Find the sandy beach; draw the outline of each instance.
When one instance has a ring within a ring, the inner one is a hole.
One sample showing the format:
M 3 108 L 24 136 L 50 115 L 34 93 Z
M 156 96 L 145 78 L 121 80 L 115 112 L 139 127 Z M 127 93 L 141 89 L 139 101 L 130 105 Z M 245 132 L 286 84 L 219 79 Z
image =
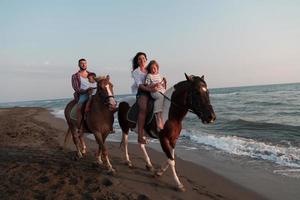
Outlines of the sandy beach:
M 153 173 L 146 170 L 145 165 L 137 145 L 130 144 L 129 149 L 134 167 L 130 168 L 124 165 L 123 152 L 118 143 L 107 142 L 112 165 L 117 171 L 116 175 L 108 175 L 104 167 L 96 164 L 94 156 L 96 149 L 95 142 L 87 139 L 88 149 L 88 154 L 80 160 L 74 160 L 74 146 L 70 138 L 67 148 L 63 148 L 63 140 L 66 129 L 66 124 L 64 120 L 53 117 L 49 111 L 43 108 L 11 108 L 7 109 L 0 109 L 0 179 L 0 199 L 211 199 L 215 200 L 220 199 L 264 199 L 260 196 L 224 178 L 201 166 L 177 158 L 177 170 L 180 178 L 186 186 L 187 192 L 177 192 L 170 171 L 167 171 L 161 178 L 154 178 Z M 166 159 L 165 155 L 150 148 L 149 153 L 156 168 Z

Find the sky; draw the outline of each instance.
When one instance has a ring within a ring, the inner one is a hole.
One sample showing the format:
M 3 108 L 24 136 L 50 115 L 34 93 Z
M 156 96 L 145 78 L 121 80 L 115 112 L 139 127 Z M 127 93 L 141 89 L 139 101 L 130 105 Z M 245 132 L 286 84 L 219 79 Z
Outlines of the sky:
M 160 73 L 166 77 L 170 86 L 184 79 L 184 73 L 196 75 L 205 75 L 209 88 L 283 83 L 300 82 L 300 0 L 281 1 L 277 0 L 190 0 L 180 1 L 154 0 L 150 1 L 136 0 L 123 1 L 119 0 L 47 0 L 28 0 L 24 1 L 12 0 L 0 0 L 0 58 L 2 71 L 0 81 L 0 102 L 63 98 L 72 97 L 71 75 L 78 70 L 77 61 L 81 58 L 86 58 L 88 62 L 88 69 L 99 75 L 109 74 L 112 79 L 115 94 L 125 94 L 130 93 L 131 80 L 131 59 L 139 50 L 146 53 L 149 61 L 153 59 L 157 60 L 160 65 Z

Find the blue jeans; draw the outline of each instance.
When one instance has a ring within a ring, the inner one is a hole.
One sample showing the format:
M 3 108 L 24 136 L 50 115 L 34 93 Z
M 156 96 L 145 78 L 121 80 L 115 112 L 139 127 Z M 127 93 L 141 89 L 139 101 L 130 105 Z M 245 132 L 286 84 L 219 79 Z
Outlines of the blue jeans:
M 79 96 L 78 105 L 82 105 L 85 101 L 87 101 L 89 97 L 88 94 L 82 94 Z

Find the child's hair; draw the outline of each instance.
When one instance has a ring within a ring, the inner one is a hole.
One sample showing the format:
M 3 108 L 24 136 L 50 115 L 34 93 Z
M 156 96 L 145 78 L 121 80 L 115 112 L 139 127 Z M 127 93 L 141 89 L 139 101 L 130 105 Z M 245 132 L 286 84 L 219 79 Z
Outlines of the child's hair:
M 96 76 L 96 74 L 92 72 L 89 72 L 87 77 L 92 76 L 95 78 Z
M 156 65 L 158 70 L 159 70 L 159 63 L 158 65 L 157 61 L 153 60 L 151 60 L 147 66 L 147 68 L 146 68 L 149 74 L 150 73 L 151 73 L 152 66 L 155 64 Z

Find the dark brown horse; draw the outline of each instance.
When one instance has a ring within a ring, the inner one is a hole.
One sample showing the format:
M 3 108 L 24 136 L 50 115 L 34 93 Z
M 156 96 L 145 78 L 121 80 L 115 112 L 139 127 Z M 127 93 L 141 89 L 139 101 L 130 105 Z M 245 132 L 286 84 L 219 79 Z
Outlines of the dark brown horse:
M 79 133 L 76 120 L 72 119 L 70 114 L 73 107 L 77 103 L 73 100 L 68 103 L 65 109 L 65 116 L 68 126 L 68 131 L 65 138 L 65 143 L 68 136 L 71 132 L 73 140 L 77 150 L 77 157 L 80 158 L 86 153 L 86 146 L 83 137 L 83 132 L 88 132 L 93 133 L 97 142 L 99 146 L 97 157 L 98 164 L 102 164 L 102 158 L 104 158 L 106 162 L 109 172 L 115 172 L 110 162 L 108 157 L 108 153 L 105 145 L 105 141 L 108 135 L 112 130 L 114 119 L 114 113 L 116 109 L 116 102 L 113 95 L 113 86 L 110 82 L 108 75 L 107 77 L 102 77 L 96 78 L 97 84 L 97 90 L 96 94 L 92 96 L 90 107 L 90 111 L 86 114 L 85 119 L 83 123 L 83 131 Z
M 181 191 L 185 191 L 184 185 L 180 181 L 175 170 L 174 149 L 182 128 L 182 121 L 188 111 L 189 111 L 197 115 L 204 124 L 212 123 L 216 118 L 213 108 L 210 103 L 209 94 L 206 83 L 204 80 L 204 76 L 200 77 L 196 76 L 187 76 L 185 73 L 186 80 L 178 83 L 166 91 L 165 95 L 163 117 L 165 122 L 164 127 L 160 132 L 157 132 L 155 121 L 151 122 L 151 126 L 146 128 L 145 132 L 152 136 L 155 134 L 159 139 L 162 148 L 168 158 L 167 162 L 155 174 L 156 176 L 160 176 L 166 171 L 169 166 L 171 166 L 172 171 L 177 187 Z M 118 117 L 119 123 L 123 133 L 122 144 L 124 145 L 126 162 L 130 166 L 132 165 L 129 156 L 127 147 L 128 143 L 128 135 L 129 129 L 134 129 L 135 125 L 127 120 L 127 113 L 130 107 L 135 100 L 133 99 L 126 99 L 120 102 L 119 106 Z M 144 154 L 147 168 L 151 168 L 152 165 L 144 144 L 140 144 L 143 154 Z

